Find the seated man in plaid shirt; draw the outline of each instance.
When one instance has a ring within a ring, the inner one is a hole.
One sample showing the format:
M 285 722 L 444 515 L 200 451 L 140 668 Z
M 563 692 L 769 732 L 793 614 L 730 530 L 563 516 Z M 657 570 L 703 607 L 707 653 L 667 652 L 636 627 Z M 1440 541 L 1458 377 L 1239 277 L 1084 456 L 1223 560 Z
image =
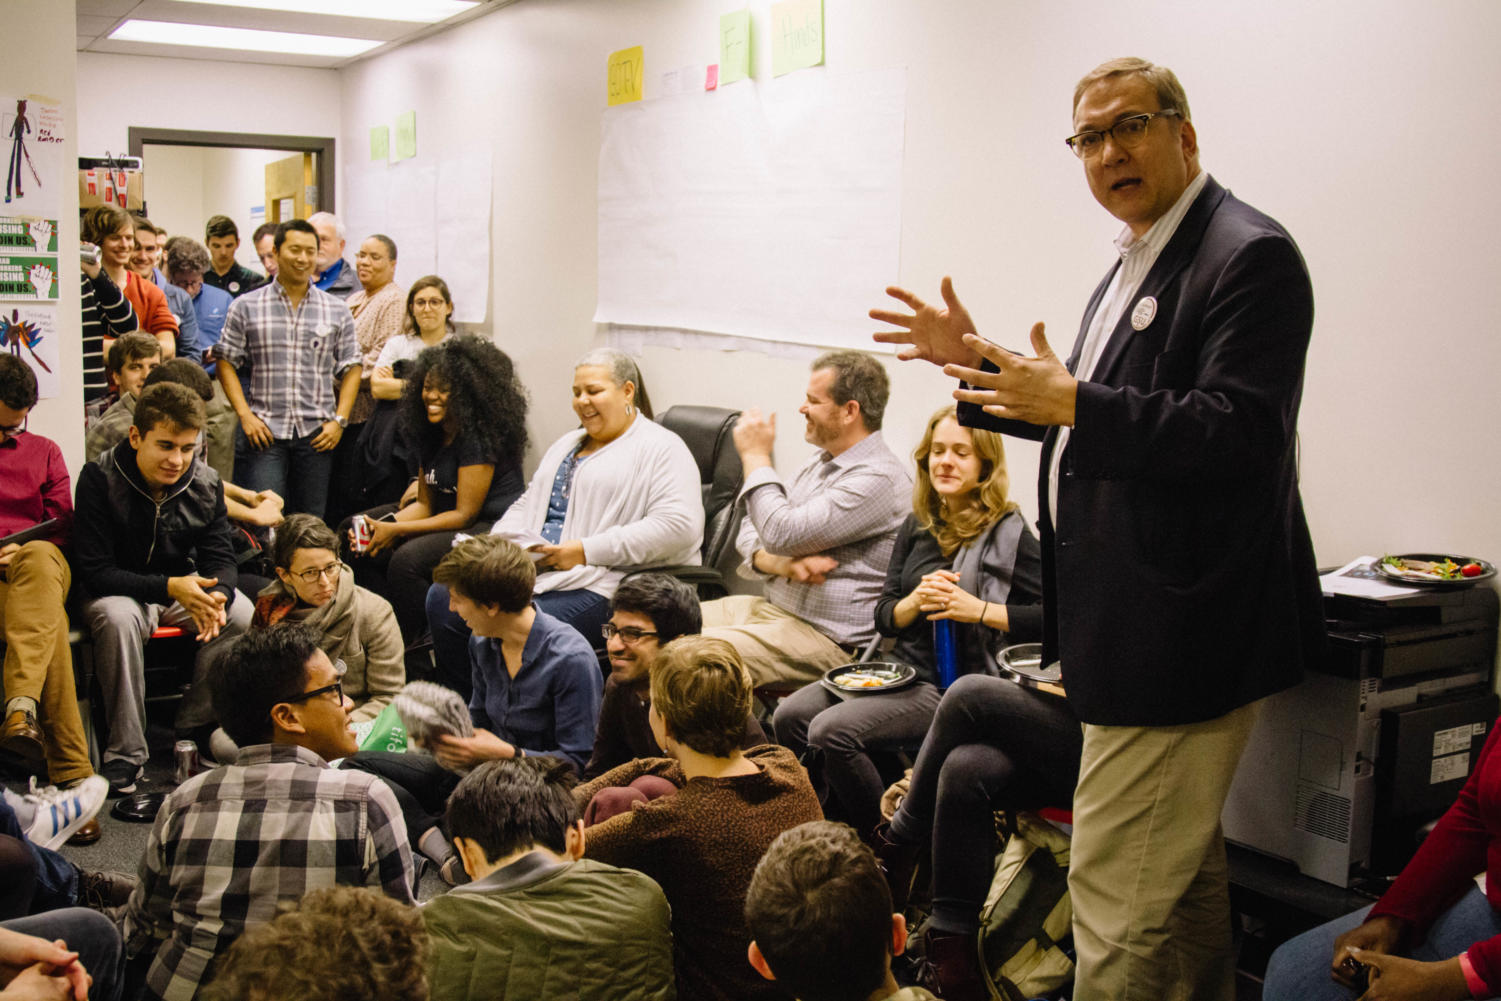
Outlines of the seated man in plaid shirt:
M 380 779 L 361 771 L 333 769 L 327 764 L 357 751 L 340 682 L 343 664 L 332 664 L 318 646 L 319 635 L 304 625 L 283 625 L 242 635 L 209 673 L 213 702 L 223 727 L 241 748 L 237 762 L 194 776 L 169 794 L 156 818 L 140 868 L 140 883 L 127 904 L 123 919 L 128 954 L 137 962 L 159 941 L 160 945 L 146 977 L 147 996 L 172 1001 L 190 1001 L 210 978 L 214 962 L 247 926 L 272 920 L 281 901 L 297 901 L 309 890 L 337 885 L 377 887 L 399 902 L 413 903 L 413 861 L 402 816 L 393 794 Z
M 907 468 L 888 448 L 880 432 L 890 384 L 881 362 L 862 351 L 829 351 L 814 360 L 804 403 L 799 409 L 806 422 L 805 439 L 820 450 L 785 484 L 770 463 L 776 423 L 753 408 L 740 417 L 732 434 L 746 474 L 739 501 L 746 512 L 737 541 L 742 576 L 766 579 L 764 597 L 737 595 L 702 605 L 703 635 L 728 641 L 736 648 L 757 686 L 777 681 L 809 682 L 845 662 L 875 636 L 874 608 L 883 586 L 897 531 L 907 512 L 912 485 Z
M 235 446 L 235 480 L 255 492 L 270 490 L 286 499 L 285 514 L 307 513 L 324 518 L 334 451 L 347 427 L 361 381 L 361 356 L 352 316 L 342 300 L 310 284 L 319 249 L 319 235 L 306 220 L 293 220 L 278 225 L 274 241 L 279 264 L 276 279 L 236 299 L 229 309 L 215 353 L 218 378 L 241 423 Z

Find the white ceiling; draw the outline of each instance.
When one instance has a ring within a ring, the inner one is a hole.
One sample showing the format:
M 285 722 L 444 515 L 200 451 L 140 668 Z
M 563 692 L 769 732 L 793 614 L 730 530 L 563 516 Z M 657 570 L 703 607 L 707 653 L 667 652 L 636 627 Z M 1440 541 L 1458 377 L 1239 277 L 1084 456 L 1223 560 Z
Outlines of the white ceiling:
M 330 68 L 340 67 L 508 5 L 517 0 L 485 0 L 471 10 L 434 25 L 270 10 L 168 0 L 76 0 L 78 51 Z M 136 19 L 284 31 L 378 40 L 384 44 L 354 58 L 294 55 L 109 40 L 108 35 L 125 20 Z

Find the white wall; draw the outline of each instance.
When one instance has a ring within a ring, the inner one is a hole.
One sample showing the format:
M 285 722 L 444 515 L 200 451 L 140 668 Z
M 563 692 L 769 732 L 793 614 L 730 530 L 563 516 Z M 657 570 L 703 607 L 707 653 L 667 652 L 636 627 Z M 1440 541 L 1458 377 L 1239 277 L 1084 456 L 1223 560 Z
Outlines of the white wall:
M 147 210 L 153 222 L 171 235 L 184 234 L 204 243 L 204 223 L 214 214 L 226 214 L 236 222 L 242 238 L 236 260 L 255 271 L 263 271 L 250 241 L 253 231 L 265 218 L 253 218 L 251 208 L 265 205 L 265 165 L 295 154 L 279 150 L 177 146 L 150 144 L 144 150 Z
M 75 73 L 72 58 L 76 24 L 74 6 L 47 0 L 11 0 L 5 8 L 7 36 L 25 43 L 8 45 L 6 58 L 0 61 L 0 93 L 10 98 L 35 92 L 58 100 L 62 106 L 66 131 L 61 158 L 62 176 L 55 179 L 62 193 L 58 233 L 59 261 L 59 300 L 56 308 L 60 371 L 60 396 L 39 401 L 29 417 L 29 429 L 58 443 L 74 481 L 81 467 L 84 441 L 82 414 L 82 358 L 79 274 L 74 255 L 78 246 L 77 175 L 73 166 L 78 155 Z
M 984 333 L 1021 348 L 1031 322 L 1044 319 L 1061 354 L 1071 345 L 1085 297 L 1108 265 L 1117 224 L 1093 202 L 1062 139 L 1070 130 L 1070 98 L 1076 77 L 1107 57 L 1137 53 L 1174 67 L 1188 88 L 1206 168 L 1239 195 L 1281 220 L 1300 242 L 1314 279 L 1318 311 L 1301 421 L 1303 492 L 1321 561 L 1335 564 L 1361 553 L 1433 548 L 1501 557 L 1501 471 L 1483 429 L 1501 426 L 1501 397 L 1491 390 L 1501 353 L 1493 328 L 1501 309 L 1500 202 L 1481 176 L 1501 150 L 1492 122 L 1501 69 L 1490 50 L 1501 33 L 1501 7 L 1487 0 L 1180 3 L 1168 0 L 1112 5 L 1076 0 L 1040 4 L 1011 0 L 825 0 L 828 72 L 906 66 L 908 85 L 901 273 L 869 276 L 873 307 L 890 281 L 936 296 L 939 277 L 949 272 Z M 534 389 L 535 436 L 545 443 L 572 424 L 565 393 L 570 360 L 594 341 L 596 160 L 609 51 L 644 44 L 648 100 L 666 69 L 715 61 L 717 17 L 743 0 L 529 0 L 342 72 L 341 150 L 363 157 L 368 128 L 415 107 L 420 149 L 452 154 L 489 146 L 495 161 L 493 329 Z M 645 371 L 655 401 L 766 405 L 780 410 L 779 465 L 787 469 L 807 456 L 794 411 L 805 377 L 806 357 L 664 348 L 645 351 Z M 891 362 L 894 385 L 887 437 L 909 449 L 924 416 L 945 400 L 947 383 L 933 372 Z M 1036 447 L 1012 443 L 1013 483 L 1034 481 Z M 758 72 L 769 73 L 765 0 L 753 0 Z M 1031 490 L 1021 485 L 1022 502 L 1035 514 Z

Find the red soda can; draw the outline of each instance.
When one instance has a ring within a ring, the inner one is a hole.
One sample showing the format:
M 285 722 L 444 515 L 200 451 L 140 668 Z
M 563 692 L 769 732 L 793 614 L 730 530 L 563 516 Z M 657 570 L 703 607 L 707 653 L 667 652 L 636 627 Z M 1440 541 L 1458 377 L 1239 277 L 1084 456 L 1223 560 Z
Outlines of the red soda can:
M 353 534 L 353 541 L 351 547 L 352 552 L 359 554 L 367 551 L 372 541 L 373 535 L 368 519 L 364 514 L 353 516 L 351 523 Z

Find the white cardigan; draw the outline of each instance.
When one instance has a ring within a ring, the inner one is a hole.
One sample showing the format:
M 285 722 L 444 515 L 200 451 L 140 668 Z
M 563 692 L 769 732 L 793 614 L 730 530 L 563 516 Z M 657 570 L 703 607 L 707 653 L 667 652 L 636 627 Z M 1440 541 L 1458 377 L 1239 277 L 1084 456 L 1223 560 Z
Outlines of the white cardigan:
M 560 539 L 582 541 L 586 563 L 565 571 L 544 571 L 537 576 L 535 592 L 586 589 L 608 598 L 628 571 L 664 565 L 700 565 L 705 520 L 698 466 L 680 436 L 639 414 L 624 433 L 585 459 L 576 470 Z M 524 492 L 492 527 L 491 533 L 512 536 L 538 534 L 546 519 L 549 499 L 558 468 L 586 434 L 581 428 L 564 435 L 548 448 Z

